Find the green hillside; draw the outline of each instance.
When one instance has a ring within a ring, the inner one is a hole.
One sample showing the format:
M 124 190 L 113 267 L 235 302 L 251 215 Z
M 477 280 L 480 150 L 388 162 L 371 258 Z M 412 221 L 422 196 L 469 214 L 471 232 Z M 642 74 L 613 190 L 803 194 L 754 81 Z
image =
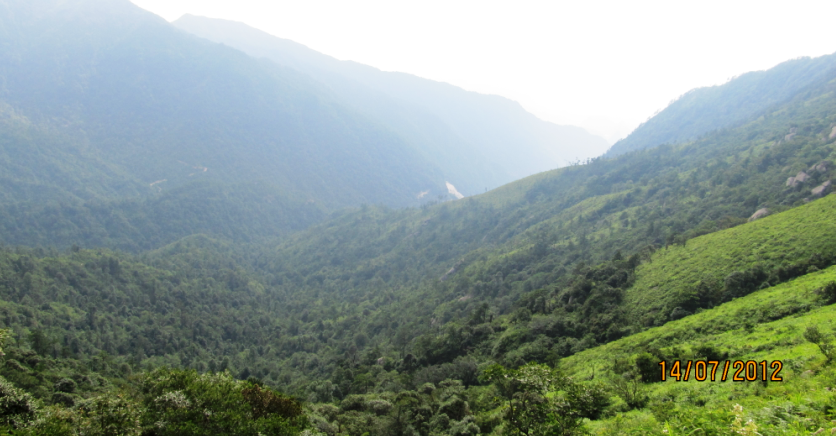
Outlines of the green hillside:
M 23 201 L 39 204 L 60 199 L 66 202 L 78 202 L 104 198 L 138 196 L 148 192 L 148 187 L 130 175 L 129 171 L 104 159 L 81 137 L 40 125 L 25 117 L 18 111 L 0 101 L 0 164 L 3 170 L 0 176 L 0 185 L 3 189 L 0 195 L 0 204 L 8 204 Z
M 735 345 L 746 353 L 750 341 L 770 339 L 764 332 L 773 331 L 763 325 L 789 317 L 803 324 L 810 324 L 808 317 L 815 313 L 829 313 L 830 305 L 816 310 L 822 301 L 821 289 L 836 279 L 836 270 L 832 267 L 808 274 L 783 284 L 761 290 L 706 311 L 641 332 L 623 339 L 570 356 L 561 361 L 561 367 L 571 374 L 579 376 L 588 376 L 596 369 L 589 361 L 604 362 L 620 356 L 637 354 L 637 350 L 670 348 L 678 345 L 712 343 L 718 348 L 726 350 Z M 747 332 L 743 335 L 739 330 L 747 328 L 763 332 L 759 335 Z M 729 339 L 736 334 L 747 339 L 742 342 Z M 680 357 L 685 358 L 692 349 L 681 347 L 685 354 Z M 784 338 L 772 337 L 779 342 Z
M 490 333 L 473 338 L 472 349 L 507 363 L 531 360 L 548 361 L 726 301 L 725 279 L 739 270 L 743 275 L 731 297 L 798 276 L 813 265 L 818 268 L 833 264 L 832 251 L 827 238 L 814 238 L 808 231 L 817 221 L 800 228 L 797 239 L 813 243 L 784 250 L 788 257 L 761 262 L 762 269 L 780 265 L 786 271 L 759 277 L 757 264 L 725 263 L 715 272 L 696 272 L 671 293 L 655 294 L 650 306 L 657 312 L 637 314 L 631 310 L 648 286 L 640 271 L 652 271 L 658 257 L 701 245 L 695 237 L 742 224 L 756 211 L 766 206 L 775 213 L 803 205 L 794 215 L 832 204 L 830 197 L 805 205 L 815 187 L 832 178 L 834 151 L 830 131 L 835 120 L 828 115 L 834 102 L 831 83 L 739 128 L 718 132 L 688 144 L 650 149 L 533 176 L 482 195 L 419 209 L 393 210 L 372 207 L 347 213 L 298 234 L 258 256 L 253 268 L 263 272 L 270 282 L 286 291 L 307 309 L 306 321 L 298 319 L 303 329 L 345 338 L 344 326 L 327 322 L 335 314 L 358 313 L 351 335 L 360 338 L 360 350 L 376 344 L 398 359 L 404 348 L 429 367 L 447 364 L 469 353 L 456 343 L 472 333 L 469 318 L 485 308 L 490 316 L 516 316 L 517 324 L 490 323 Z M 809 177 L 802 185 L 786 186 L 787 178 L 804 170 Z M 693 298 L 693 285 L 704 279 L 708 298 Z M 815 216 L 825 233 L 833 227 L 820 215 Z M 331 352 L 343 353 L 355 345 L 346 341 Z M 755 229 L 778 219 L 774 217 L 754 221 Z M 525 327 L 531 315 L 537 318 L 537 329 Z M 784 138 L 793 128 L 797 132 L 789 141 Z M 795 234 L 790 227 L 779 239 Z M 744 235 L 739 247 L 750 247 Z M 644 262 L 635 274 L 631 268 Z
M 829 268 L 724 304 L 718 307 L 575 355 L 561 361 L 560 367 L 568 374 L 581 379 L 609 377 L 617 379 L 623 373 L 634 371 L 636 358 L 643 353 L 652 354 L 656 370 L 658 361 L 674 359 L 692 360 L 709 358 L 749 361 L 781 361 L 783 382 L 763 381 L 737 383 L 730 381 L 700 382 L 693 378 L 686 383 L 670 379 L 663 383 L 640 384 L 637 390 L 645 405 L 632 411 L 623 403 L 607 418 L 589 425 L 599 434 L 623 434 L 633 432 L 661 433 L 667 427 L 672 434 L 688 434 L 700 427 L 705 434 L 728 434 L 734 419 L 734 404 L 743 405 L 743 423 L 752 418 L 761 434 L 808 434 L 824 427 L 828 432 L 832 427 L 834 397 L 831 389 L 835 370 L 817 346 L 804 338 L 808 327 L 817 327 L 831 343 L 836 309 L 832 301 L 823 301 L 822 289 L 836 282 L 836 269 Z M 819 307 L 823 302 L 831 305 Z
M 753 291 L 834 263 L 832 257 L 836 252 L 836 224 L 831 217 L 836 210 L 836 197 L 828 196 L 809 204 L 741 226 L 689 240 L 685 244 L 671 246 L 659 251 L 636 271 L 636 282 L 625 294 L 625 303 L 630 313 L 646 325 L 651 325 L 660 311 L 665 321 L 669 312 L 679 307 L 682 316 L 699 308 L 709 306 L 741 296 Z
M 345 97 L 302 73 L 184 33 L 124 0 L 0 1 L 0 68 L 0 367 L 0 434 L 103 435 L 508 436 L 552 434 L 824 434 L 836 426 L 833 307 L 836 302 L 836 200 L 831 183 L 836 175 L 836 85 L 829 57 L 791 61 L 767 72 L 743 76 L 720 88 L 690 93 L 636 132 L 680 132 L 683 136 L 663 146 L 645 138 L 631 151 L 537 174 L 458 201 L 446 193 L 448 170 L 417 148 L 415 138 L 345 102 Z M 657 382 L 659 364 L 704 358 L 721 361 L 758 359 L 783 362 L 783 382 Z
M 833 79 L 836 74 L 836 56 L 828 55 L 815 58 L 800 58 L 784 62 L 768 70 L 743 74 L 722 85 L 694 89 L 675 100 L 663 110 L 637 128 L 629 135 L 612 146 L 606 155 L 613 156 L 658 145 L 680 143 L 694 140 L 707 133 L 717 130 L 736 126 L 769 111 L 771 107 L 781 104 L 808 90 Z
M 287 194 L 282 188 L 263 182 L 227 184 L 216 181 L 203 181 L 188 184 L 156 194 L 117 200 L 89 200 L 84 202 L 54 201 L 15 203 L 0 205 L 0 233 L 5 244 L 48 247 L 105 247 L 130 252 L 140 252 L 161 247 L 191 235 L 204 234 L 240 243 L 278 239 L 304 229 L 326 217 L 328 212 L 322 206 Z
M 107 247 L 133 251 L 154 248 L 196 232 L 241 241 L 265 240 L 295 231 L 346 205 L 383 204 L 393 207 L 416 206 L 450 198 L 444 185 L 448 175 L 395 131 L 352 110 L 324 86 L 294 70 L 249 57 L 233 49 L 191 37 L 125 2 L 103 9 L 60 2 L 21 26 L 8 27 L 18 45 L 10 45 L 0 72 L 9 84 L 0 96 L 9 119 L 2 131 L 2 193 L 0 239 L 9 245 Z M 389 238 L 334 236 L 362 248 L 349 262 L 370 262 L 371 253 L 383 254 L 408 267 L 409 287 L 423 277 L 440 277 L 463 258 L 506 258 L 507 253 L 523 253 L 539 236 L 551 262 L 566 268 L 581 261 L 591 265 L 608 259 L 618 250 L 633 253 L 648 245 L 660 246 L 735 225 L 763 206 L 778 211 L 800 204 L 814 186 L 830 179 L 833 168 L 811 172 L 807 181 L 787 190 L 785 180 L 824 161 L 832 162 L 833 89 L 826 61 L 791 63 L 778 70 L 817 78 L 735 125 L 684 144 L 642 151 L 535 175 L 464 202 L 378 216 L 374 221 Z M 303 269 L 324 268 L 320 230 L 300 236 L 295 249 L 311 254 Z M 388 230 L 418 225 L 417 239 L 424 253 L 416 256 Z M 186 200 L 199 207 L 155 213 L 155 206 L 186 194 L 210 200 Z M 66 52 L 68 61 L 52 75 L 41 74 L 42 61 Z M 76 32 L 87 18 L 72 7 L 95 9 L 91 35 Z M 31 13 L 27 2 L 15 1 L 8 6 L 24 15 Z M 327 225 L 332 231 L 357 224 L 343 219 Z M 163 230 L 155 228 L 162 215 L 175 214 Z M 533 289 L 555 280 L 541 278 L 522 287 Z M 340 278 L 353 273 L 330 266 Z M 211 201 L 228 196 L 235 191 L 234 201 Z M 278 252 L 263 263 L 286 256 Z M 261 198 L 282 198 L 261 205 Z M 230 207 L 247 212 L 228 214 Z
M 504 316 L 485 305 L 469 314 L 465 310 L 469 300 L 443 303 L 435 309 L 454 310 L 458 318 L 431 320 L 431 331 L 410 342 L 409 330 L 417 327 L 391 309 L 391 302 L 420 311 L 422 303 L 437 306 L 438 300 L 423 301 L 439 288 L 418 288 L 419 294 L 371 290 L 358 304 L 331 305 L 321 290 L 310 304 L 277 283 L 292 278 L 266 276 L 238 265 L 254 264 L 261 255 L 206 238 L 191 238 L 137 259 L 111 252 L 73 251 L 62 254 L 39 251 L 4 251 L 0 264 L 3 323 L 11 329 L 1 376 L 41 401 L 74 410 L 107 397 L 111 391 L 138 389 L 157 378 L 125 382 L 126 375 L 164 365 L 192 368 L 201 372 L 227 370 L 241 378 L 280 387 L 312 402 L 307 412 L 313 426 L 329 434 L 343 434 L 336 428 L 345 427 L 348 434 L 384 434 L 400 425 L 415 426 L 422 406 L 434 417 L 444 413 L 447 420 L 427 425 L 438 430 L 490 434 L 510 429 L 502 398 L 521 387 L 506 386 L 490 377 L 498 371 L 492 362 L 502 362 L 510 379 L 547 367 L 524 365 L 530 360 L 556 364 L 569 376 L 552 388 L 572 392 L 566 406 L 587 419 L 560 424 L 610 434 L 626 431 L 660 432 L 666 423 L 671 429 L 692 431 L 698 425 L 710 434 L 721 434 L 733 424 L 733 404 L 743 404 L 746 419 L 753 418 L 762 434 L 783 434 L 789 430 L 813 430 L 829 422 L 830 392 L 797 398 L 798 394 L 828 381 L 832 371 L 816 348 L 802 339 L 807 326 L 815 325 L 829 335 L 832 314 L 831 304 L 836 298 L 836 267 L 829 267 L 738 298 L 717 307 L 594 348 L 594 341 L 567 342 L 577 322 L 560 302 L 539 291 L 518 300 L 515 311 Z M 577 281 L 606 274 L 604 281 L 630 293 L 650 278 L 662 280 L 690 275 L 724 255 L 722 248 L 702 251 L 702 262 L 687 262 L 683 268 L 662 268 L 677 249 L 704 246 L 720 237 L 732 244 L 744 241 L 755 246 L 804 253 L 808 242 L 799 236 L 806 226 L 789 227 L 773 245 L 777 224 L 802 221 L 812 225 L 830 217 L 833 195 L 805 206 L 724 231 L 695 238 L 685 246 L 660 250 L 633 272 L 632 260 L 620 260 L 575 270 L 567 292 L 578 290 Z M 763 359 L 784 361 L 783 383 L 713 384 L 633 382 L 628 378 L 646 371 L 645 359 L 655 371 L 657 360 L 696 359 L 708 355 L 728 359 Z M 137 417 L 144 423 L 154 409 L 139 409 Z M 611 280 L 623 273 L 636 274 L 619 285 Z M 61 380 L 74 380 L 72 391 L 64 391 Z M 380 333 L 391 332 L 392 342 L 382 341 Z M 416 402 L 398 403 L 404 394 Z M 439 391 L 428 396 L 428 382 Z M 48 416 L 40 425 L 55 424 Z M 587 394 L 591 403 L 578 403 Z M 405 421 L 392 420 L 402 412 Z

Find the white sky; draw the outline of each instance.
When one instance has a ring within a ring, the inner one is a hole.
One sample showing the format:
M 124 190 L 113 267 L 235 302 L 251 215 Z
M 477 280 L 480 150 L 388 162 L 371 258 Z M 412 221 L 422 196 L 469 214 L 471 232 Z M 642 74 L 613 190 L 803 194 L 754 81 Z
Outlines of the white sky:
M 747 71 L 766 69 L 791 58 L 836 53 L 836 0 L 756 1 L 710 0 L 692 1 L 606 1 L 584 0 L 565 1 L 413 0 L 297 0 L 293 1 L 235 0 L 132 0 L 135 4 L 172 21 L 186 13 L 240 21 L 280 37 L 290 39 L 338 59 L 352 60 L 388 71 L 400 71 L 457 85 L 468 90 L 501 95 L 517 101 L 540 118 L 560 124 L 577 124 L 614 142 L 680 95 L 693 88 L 718 84 Z

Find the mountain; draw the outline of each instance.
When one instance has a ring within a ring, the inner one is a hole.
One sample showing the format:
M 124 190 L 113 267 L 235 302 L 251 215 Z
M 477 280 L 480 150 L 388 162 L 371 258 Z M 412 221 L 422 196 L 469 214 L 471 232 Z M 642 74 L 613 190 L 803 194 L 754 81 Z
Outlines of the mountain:
M 546 138 L 545 131 L 575 132 L 574 146 L 592 138 L 580 129 L 558 127 L 538 120 L 507 99 L 465 92 L 452 86 L 360 67 L 377 73 L 363 79 L 397 88 L 402 81 L 416 82 L 398 95 L 415 94 L 405 102 L 354 78 L 328 73 L 333 81 L 264 59 L 256 59 L 232 48 L 189 35 L 125 0 L 40 0 L 33 2 L 8 0 L 0 11 L 4 34 L 0 66 L 0 183 L 4 187 L 0 213 L 8 218 L 0 229 L 2 241 L 13 244 L 104 246 L 136 251 L 155 248 L 192 234 L 205 233 L 241 241 L 278 237 L 303 228 L 342 207 L 381 203 L 392 207 L 415 206 L 449 196 L 450 188 L 472 194 L 520 176 L 559 165 L 551 154 L 552 139 L 526 142 L 521 135 Z M 472 139 L 487 124 L 486 139 Z M 248 211 L 233 219 L 228 209 Z M 519 162 L 512 172 L 499 166 Z M 337 86 L 336 77 L 352 86 Z
M 64 254 L 9 252 L 6 265 L 18 274 L 9 285 L 8 296 L 25 287 L 28 270 L 40 301 L 69 301 L 74 311 L 95 312 L 119 325 L 119 336 L 85 339 L 84 355 L 94 356 L 109 342 L 120 359 L 140 365 L 188 366 L 197 370 L 228 368 L 316 402 L 344 401 L 379 390 L 413 389 L 452 378 L 480 389 L 479 368 L 493 361 L 514 369 L 530 361 L 552 364 L 579 352 L 713 308 L 755 292 L 831 266 L 836 260 L 829 218 L 836 196 L 823 197 L 836 171 L 833 132 L 836 80 L 811 90 L 738 127 L 717 131 L 690 143 L 657 147 L 534 175 L 492 191 L 458 201 L 401 209 L 372 206 L 344 210 L 277 243 L 251 239 L 231 243 L 193 235 L 141 256 L 83 251 Z M 133 312 L 141 312 L 153 296 L 156 302 L 146 315 L 148 343 L 134 344 L 127 332 L 136 330 Z M 29 270 L 18 266 L 21 256 L 53 258 Z M 111 277 L 109 257 L 118 260 L 130 274 Z M 108 297 L 110 283 L 121 283 L 125 298 Z M 31 219 L 49 235 L 49 221 L 42 215 Z M 775 216 L 747 222 L 760 209 L 767 209 Z M 58 327 L 50 333 L 60 342 L 70 334 Z M 37 320 L 52 318 L 51 309 L 37 309 Z M 68 262 L 66 270 L 46 266 L 51 262 Z M 102 299 L 82 300 L 82 290 Z M 804 172 L 803 182 L 787 184 Z M 15 228 L 28 228 L 22 220 Z
M 368 193 L 358 175 L 376 161 L 423 155 L 414 143 L 343 103 L 344 98 L 327 85 L 302 73 L 187 34 L 125 2 L 97 0 L 15 2 L 0 2 L 3 43 L 0 121 L 0 236 L 16 246 L 0 245 L 0 434 L 281 434 L 465 436 L 521 434 L 753 434 L 820 433 L 833 426 L 833 318 L 836 299 L 836 199 L 831 182 L 836 175 L 836 79 L 828 76 L 828 64 L 804 74 L 820 77 L 765 108 L 689 141 L 659 145 L 535 174 L 481 194 L 454 201 L 411 199 L 418 181 L 443 185 L 446 173 L 430 161 L 395 161 L 410 180 L 379 187 L 374 196 L 421 207 L 357 206 L 340 209 L 339 194 L 361 202 Z M 699 375 L 698 360 L 743 367 L 739 381 L 676 380 Z M 169 167 L 166 159 L 216 152 L 226 159 L 173 165 L 185 173 L 148 183 Z M 304 154 L 357 152 L 348 175 L 317 168 L 331 157 Z M 272 174 L 279 151 L 298 154 L 282 164 L 296 173 Z M 722 103 L 684 120 L 697 124 Z M 680 369 L 661 382 L 661 364 Z
M 8 420 L 27 411 L 41 419 L 18 422 L 35 433 L 47 426 L 83 427 L 89 422 L 76 416 L 109 418 L 128 409 L 147 430 L 192 421 L 202 426 L 217 419 L 202 394 L 234 383 L 275 387 L 307 400 L 307 424 L 326 434 L 387 434 L 401 428 L 435 429 L 442 434 L 499 434 L 519 422 L 509 415 L 509 404 L 527 410 L 520 397 L 565 392 L 558 405 L 540 399 L 536 406 L 564 412 L 567 435 L 592 427 L 607 435 L 661 428 L 663 422 L 689 429 L 708 428 L 721 435 L 735 422 L 734 403 L 758 412 L 752 421 L 781 435 L 784 421 L 818 427 L 829 423 L 829 394 L 817 387 L 832 378 L 829 327 L 836 298 L 833 212 L 836 196 L 824 196 L 836 170 L 833 132 L 836 81 L 832 81 L 740 126 L 716 132 L 690 143 L 652 148 L 532 176 L 488 193 L 453 202 L 396 210 L 374 206 L 344 211 L 277 244 L 225 242 L 194 235 L 140 256 L 97 250 L 0 249 L 0 319 L 11 335 L 0 373 L 9 384 L 6 396 L 29 405 L 0 412 Z M 722 384 L 655 383 L 660 361 L 782 361 L 786 383 L 754 381 Z M 18 390 L 53 406 L 41 409 Z M 754 220 L 754 212 L 765 208 L 772 213 Z M 549 417 L 530 422 L 556 424 Z
M 653 148 L 532 176 L 482 195 L 417 210 L 389 211 L 376 208 L 356 211 L 294 235 L 259 257 L 255 266 L 305 308 L 310 329 L 319 329 L 315 320 L 348 310 L 345 304 L 357 305 L 355 331 L 363 333 L 370 343 L 399 347 L 394 341 L 403 333 L 416 360 L 431 369 L 466 358 L 470 352 L 511 365 L 569 354 L 714 306 L 764 285 L 780 283 L 810 269 L 831 265 L 836 257 L 827 237 L 816 239 L 830 228 L 820 223 L 807 226 L 800 217 L 795 223 L 805 236 L 783 231 L 799 243 L 767 258 L 765 248 L 760 248 L 760 269 L 723 258 L 674 288 L 670 283 L 636 281 L 632 267 L 667 247 L 692 244 L 692 238 L 743 224 L 762 208 L 777 213 L 805 204 L 828 192 L 836 168 L 833 131 L 836 81 L 830 81 L 736 128 L 715 132 L 691 143 Z M 525 319 L 535 313 L 549 316 L 555 326 L 545 339 L 529 330 L 491 327 L 496 334 L 476 337 L 466 320 L 484 305 L 494 314 Z M 689 286 L 702 279 L 706 288 L 698 292 Z M 649 298 L 644 304 L 632 288 Z M 802 183 L 787 182 L 803 173 Z M 814 201 L 832 204 L 832 197 Z M 734 273 L 727 289 L 725 279 Z M 818 221 L 828 213 L 819 211 Z M 769 243 L 782 244 L 780 237 Z M 723 252 L 737 252 L 729 246 Z
M 619 141 L 607 152 L 607 156 L 613 156 L 649 147 L 691 141 L 711 131 L 735 126 L 755 116 L 759 116 L 769 109 L 794 97 L 799 93 L 827 82 L 836 77 L 836 54 L 813 58 L 800 58 L 784 62 L 768 70 L 745 73 L 722 85 L 693 89 L 673 102 L 665 109 L 634 130 L 629 136 Z
M 269 59 L 281 65 L 290 67 L 316 78 L 341 97 L 343 103 L 392 128 L 423 151 L 425 157 L 450 174 L 462 175 L 453 183 L 466 195 L 480 193 L 485 187 L 493 188 L 523 177 L 601 155 L 607 148 L 606 141 L 575 126 L 562 126 L 541 120 L 526 111 L 517 103 L 502 97 L 469 92 L 455 86 L 402 73 L 384 72 L 372 67 L 349 61 L 340 61 L 292 41 L 276 37 L 238 22 L 185 15 L 171 24 L 192 34 L 239 49 L 255 57 Z
M 66 172 L 96 171 L 95 178 L 102 178 L 89 191 L 127 196 L 167 191 L 203 178 L 229 184 L 263 181 L 275 186 L 286 195 L 330 210 L 366 202 L 402 206 L 419 204 L 419 192 L 446 193 L 447 175 L 421 156 L 420 152 L 397 134 L 340 104 L 329 90 L 303 74 L 185 34 L 158 17 L 144 11 L 125 0 L 22 1 L 9 0 L 0 11 L 7 35 L 0 60 L 1 97 L 9 123 L 17 123 L 4 131 L 18 136 L 3 150 L 9 157 L 3 172 L 12 176 L 17 161 L 36 161 L 35 150 L 52 154 L 35 135 L 50 136 L 57 153 L 71 154 Z M 34 164 L 30 177 L 65 191 L 79 191 L 80 186 L 62 186 L 60 175 L 44 172 Z M 34 183 L 22 177 L 14 179 L 20 184 Z

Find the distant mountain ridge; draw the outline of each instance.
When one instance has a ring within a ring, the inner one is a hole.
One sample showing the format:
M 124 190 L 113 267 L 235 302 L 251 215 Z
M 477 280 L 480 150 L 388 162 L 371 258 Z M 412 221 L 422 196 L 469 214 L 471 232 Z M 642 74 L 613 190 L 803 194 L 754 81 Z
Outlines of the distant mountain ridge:
M 470 93 L 450 85 L 335 60 L 305 49 L 303 54 L 323 65 L 348 65 L 353 75 L 319 69 L 318 76 L 188 34 L 126 0 L 3 0 L 0 5 L 0 213 L 7 225 L 0 225 L 0 239 L 10 244 L 106 246 L 133 251 L 151 249 L 198 232 L 240 241 L 279 237 L 304 228 L 341 208 L 376 203 L 392 207 L 415 206 L 452 197 L 447 183 L 466 196 L 559 164 L 549 131 L 574 132 L 573 150 L 586 140 L 601 141 L 578 128 L 556 126 L 539 120 L 508 99 Z M 397 90 L 404 98 L 390 96 Z M 400 82 L 416 82 L 404 88 Z
M 306 227 L 339 208 L 381 203 L 393 207 L 416 206 L 447 193 L 446 182 L 456 183 L 458 179 L 427 160 L 408 140 L 341 103 L 328 88 L 305 74 L 187 34 L 125 0 L 6 0 L 0 3 L 0 212 L 10 222 L 31 223 L 24 229 L 16 225 L 1 230 L 2 240 L 11 243 L 103 245 L 135 250 L 153 248 L 188 235 L 202 232 L 234 239 L 277 236 Z M 419 193 L 428 191 L 431 198 L 419 199 Z
M 609 157 L 632 151 L 660 145 L 690 141 L 717 129 L 736 126 L 776 105 L 787 101 L 806 89 L 820 85 L 836 77 L 836 53 L 815 58 L 804 57 L 784 62 L 768 70 L 745 73 L 722 85 L 693 89 L 673 102 L 669 106 L 634 130 L 630 135 L 614 144 L 607 153 Z
M 234 183 L 265 179 L 293 195 L 331 209 L 368 202 L 395 206 L 417 204 L 415 196 L 426 189 L 444 193 L 446 177 L 399 136 L 339 104 L 326 88 L 298 72 L 250 57 L 241 52 L 183 34 L 155 15 L 142 10 L 125 0 L 38 1 L 33 3 L 14 0 L 5 2 L 0 19 L 8 36 L 0 63 L 0 99 L 35 125 L 62 137 L 75 136 L 95 156 L 121 169 L 130 180 L 165 190 L 201 177 Z M 25 146 L 15 152 L 26 153 Z
M 470 92 L 449 84 L 425 79 L 406 73 L 387 72 L 351 61 L 340 61 L 292 41 L 276 37 L 238 22 L 185 15 L 171 24 L 192 34 L 239 49 L 253 56 L 266 58 L 310 75 L 325 84 L 343 99 L 344 104 L 353 106 L 371 118 L 380 121 L 417 144 L 427 158 L 447 172 L 455 174 L 467 174 L 456 185 L 463 193 L 470 194 L 481 192 L 482 186 L 492 188 L 523 177 L 602 154 L 608 146 L 605 140 L 578 127 L 558 125 L 541 120 L 524 110 L 518 103 L 499 96 Z

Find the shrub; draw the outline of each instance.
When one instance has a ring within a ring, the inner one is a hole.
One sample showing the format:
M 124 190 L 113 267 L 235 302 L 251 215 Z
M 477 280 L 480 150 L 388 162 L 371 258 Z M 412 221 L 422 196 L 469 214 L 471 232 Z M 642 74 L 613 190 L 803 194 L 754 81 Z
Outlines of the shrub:
M 249 381 L 236 380 L 228 372 L 199 374 L 193 370 L 176 370 L 161 368 L 145 376 L 142 386 L 146 411 L 143 417 L 143 424 L 146 430 L 158 436 L 169 435 L 190 435 L 219 434 L 253 435 L 261 434 L 280 435 L 295 435 L 308 426 L 308 422 L 299 404 L 294 400 Z
M 0 425 L 3 425 L 14 428 L 21 428 L 26 426 L 32 422 L 35 418 L 37 410 L 36 404 L 31 395 L 21 390 L 16 388 L 4 378 L 0 377 Z
M 836 303 L 836 282 L 831 282 L 826 285 L 820 290 L 820 297 L 823 301 L 825 305 L 828 305 Z
M 804 334 L 804 338 L 810 342 L 816 344 L 819 348 L 821 352 L 825 355 L 827 362 L 831 362 L 836 356 L 836 348 L 828 336 L 820 332 L 816 326 L 808 326 Z

